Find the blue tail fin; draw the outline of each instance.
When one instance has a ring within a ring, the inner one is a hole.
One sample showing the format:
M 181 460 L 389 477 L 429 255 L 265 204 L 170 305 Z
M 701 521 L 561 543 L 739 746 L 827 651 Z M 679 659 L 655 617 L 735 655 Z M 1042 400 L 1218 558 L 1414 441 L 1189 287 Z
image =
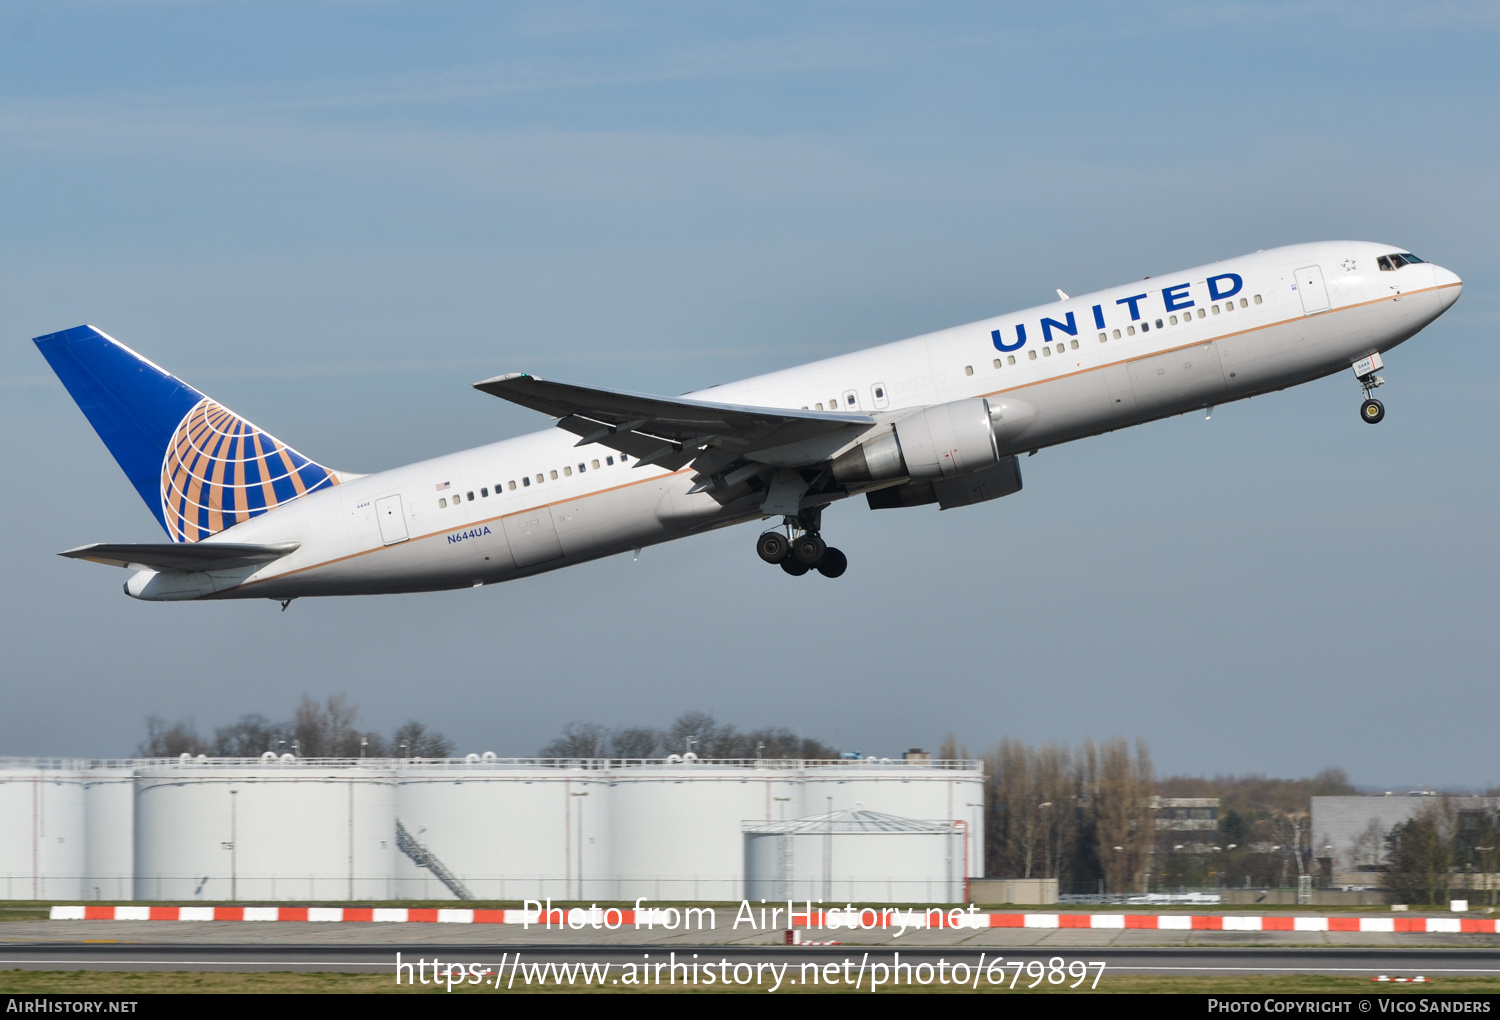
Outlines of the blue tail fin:
M 338 474 L 312 461 L 95 328 L 86 325 L 36 338 L 35 343 L 173 541 L 198 541 L 309 492 L 340 483 Z

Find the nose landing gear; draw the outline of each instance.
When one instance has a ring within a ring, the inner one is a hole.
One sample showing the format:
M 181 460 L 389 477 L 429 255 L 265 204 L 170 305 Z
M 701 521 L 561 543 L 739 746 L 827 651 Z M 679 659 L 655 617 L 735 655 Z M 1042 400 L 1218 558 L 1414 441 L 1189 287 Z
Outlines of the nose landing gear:
M 1361 405 L 1360 414 L 1362 420 L 1370 424 L 1380 423 L 1386 415 L 1383 403 L 1372 395 L 1374 390 L 1384 384 L 1385 380 L 1375 372 L 1383 367 L 1383 359 L 1378 352 L 1356 362 L 1352 367 L 1365 395 Z
M 820 512 L 815 509 L 794 517 L 785 517 L 783 525 L 788 534 L 777 531 L 768 531 L 757 537 L 756 550 L 761 559 L 770 564 L 779 564 L 788 575 L 801 576 L 814 570 L 830 578 L 840 577 L 847 570 L 848 560 L 842 551 L 827 546 L 819 534 Z M 795 532 L 795 537 L 788 536 Z

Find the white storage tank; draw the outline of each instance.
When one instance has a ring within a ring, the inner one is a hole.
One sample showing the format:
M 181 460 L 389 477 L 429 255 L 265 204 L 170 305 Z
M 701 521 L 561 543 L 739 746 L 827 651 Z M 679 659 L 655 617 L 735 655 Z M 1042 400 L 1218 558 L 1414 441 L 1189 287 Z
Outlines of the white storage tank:
M 86 820 L 85 859 L 81 893 L 85 900 L 120 902 L 133 898 L 134 868 L 134 819 L 135 769 L 129 766 L 89 768 L 82 776 Z
M 869 810 L 902 817 L 962 822 L 967 839 L 968 874 L 973 877 L 983 876 L 984 816 L 983 771 L 971 762 L 955 762 L 939 765 L 865 759 L 835 766 L 810 767 L 805 771 L 800 816 L 810 817 L 836 811 Z
M 383 900 L 391 898 L 396 850 L 394 800 L 395 778 L 390 769 L 356 764 L 281 763 L 252 765 L 234 761 L 198 759 L 175 764 L 156 763 L 140 769 L 135 784 L 135 900 Z
M 751 899 L 809 901 L 828 904 L 962 903 L 964 897 L 963 858 L 963 827 L 946 820 L 915 820 L 867 810 L 848 810 L 785 822 L 746 823 L 743 836 L 746 876 L 744 897 Z
M 59 761 L 17 760 L 0 765 L 0 897 L 19 900 L 77 899 L 80 895 L 85 856 L 85 818 L 83 785 L 78 771 Z
M 405 899 L 443 899 L 465 894 L 484 900 L 588 900 L 610 898 L 610 845 L 609 772 L 600 768 L 561 764 L 555 767 L 509 760 L 480 761 L 462 763 L 402 764 L 397 767 L 396 815 L 417 846 L 415 853 L 402 853 L 396 864 L 396 896 Z M 458 880 L 457 889 L 445 878 L 444 872 Z M 425 852 L 427 864 L 417 863 Z
M 725 765 L 706 761 L 617 767 L 610 801 L 613 814 L 615 898 L 633 900 L 640 896 L 653 900 L 738 900 L 744 881 L 741 825 L 747 820 L 795 816 L 801 812 L 782 812 L 797 799 L 798 771 L 774 766 Z

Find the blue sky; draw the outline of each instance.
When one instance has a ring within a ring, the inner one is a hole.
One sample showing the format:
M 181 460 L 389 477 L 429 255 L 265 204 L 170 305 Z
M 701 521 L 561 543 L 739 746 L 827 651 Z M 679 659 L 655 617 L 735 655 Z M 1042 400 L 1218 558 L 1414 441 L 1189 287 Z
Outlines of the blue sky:
M 655 724 L 693 707 L 740 725 L 789 725 L 852 749 L 889 754 L 954 733 L 974 751 L 995 740 L 1146 736 L 1162 771 L 1304 773 L 1339 764 L 1368 784 L 1494 784 L 1496 569 L 1492 338 L 1496 327 L 1496 8 L 1482 4 L 709 4 L 11 3 L 0 8 L 0 406 L 6 502 L 3 753 L 122 755 L 139 741 L 146 713 L 194 717 L 204 730 L 250 711 L 286 715 L 300 694 L 345 691 L 381 730 L 416 715 L 471 749 L 530 754 L 569 720 Z M 546 426 L 545 420 L 470 390 L 472 380 L 511 370 L 672 394 L 1088 290 L 1278 244 L 1341 237 L 1388 241 L 1456 270 L 1467 283 L 1458 306 L 1388 359 L 1387 421 L 1373 430 L 1356 420 L 1358 387 L 1345 377 L 1044 452 L 1026 461 L 1021 495 L 958 511 L 835 509 L 825 526 L 854 565 L 840 582 L 794 582 L 754 560 L 748 527 L 481 591 L 359 600 L 165 606 L 136 604 L 119 593 L 125 575 L 52 555 L 84 541 L 160 541 L 159 530 L 27 338 L 93 322 L 322 462 L 364 472 Z

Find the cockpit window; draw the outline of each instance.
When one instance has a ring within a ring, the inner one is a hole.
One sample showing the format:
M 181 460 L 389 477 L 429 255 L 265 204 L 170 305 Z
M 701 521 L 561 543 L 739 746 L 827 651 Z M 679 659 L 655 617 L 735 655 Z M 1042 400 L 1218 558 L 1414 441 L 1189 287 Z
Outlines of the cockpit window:
M 1420 264 L 1425 261 L 1410 253 L 1398 253 L 1379 257 L 1377 261 L 1378 266 L 1381 271 L 1389 271 L 1397 269 L 1404 265 L 1411 264 Z

